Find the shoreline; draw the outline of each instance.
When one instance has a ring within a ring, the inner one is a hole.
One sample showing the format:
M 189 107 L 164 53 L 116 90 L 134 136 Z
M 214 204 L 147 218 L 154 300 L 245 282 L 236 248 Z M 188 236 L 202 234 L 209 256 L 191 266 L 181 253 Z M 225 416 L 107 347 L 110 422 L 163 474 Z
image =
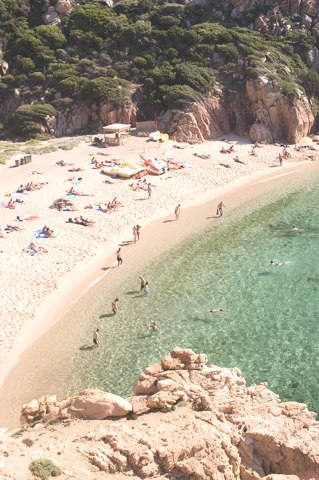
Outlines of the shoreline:
M 216 206 L 215 201 L 222 195 L 229 211 L 272 190 L 276 190 L 292 178 L 299 178 L 301 170 L 303 175 L 317 169 L 315 162 L 303 161 L 297 163 L 294 161 L 286 164 L 278 170 L 271 171 L 267 168 L 240 178 L 225 185 L 206 192 L 183 207 L 181 217 L 178 222 L 171 222 L 173 214 L 155 219 L 150 219 L 147 224 L 143 226 L 142 239 L 137 244 L 125 247 L 125 253 L 130 262 L 131 266 L 112 270 L 107 270 L 101 274 L 101 264 L 107 264 L 109 269 L 114 262 L 114 245 L 127 235 L 131 237 L 130 230 L 125 230 L 115 238 L 107 244 L 108 248 L 103 244 L 95 258 L 90 260 L 89 264 L 81 265 L 64 281 L 65 285 L 55 291 L 42 305 L 29 333 L 29 339 L 26 338 L 26 330 L 20 337 L 20 341 L 12 352 L 7 363 L 6 375 L 2 377 L 1 400 L 0 405 L 4 408 L 10 396 L 16 397 L 18 393 L 20 382 L 15 380 L 25 371 L 26 358 L 31 355 L 35 358 L 37 341 L 47 334 L 52 326 L 60 324 L 63 316 L 85 293 L 103 277 L 110 272 L 113 282 L 121 281 L 122 275 L 128 276 L 132 267 L 147 257 L 149 261 L 156 255 L 163 253 L 205 227 L 207 223 L 207 215 L 214 216 Z M 162 229 L 163 223 L 169 221 L 172 228 Z M 145 243 L 152 246 L 145 255 Z M 160 245 L 155 245 L 154 239 L 160 239 Z M 58 308 L 53 309 L 59 299 L 60 303 Z M 44 317 L 46 318 L 45 324 L 40 324 Z M 77 286 L 72 284 L 77 278 Z M 38 328 L 34 336 L 34 330 L 38 324 Z M 68 282 L 73 285 L 66 288 Z M 0 424 L 4 424 L 2 418 Z

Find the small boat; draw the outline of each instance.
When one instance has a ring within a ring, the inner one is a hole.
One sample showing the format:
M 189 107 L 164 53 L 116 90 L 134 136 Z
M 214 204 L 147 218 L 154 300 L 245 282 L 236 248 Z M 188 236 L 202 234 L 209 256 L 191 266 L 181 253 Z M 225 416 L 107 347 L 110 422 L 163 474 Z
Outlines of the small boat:
M 144 158 L 141 154 L 140 156 L 144 164 L 143 168 L 145 168 L 149 174 L 156 175 L 160 175 L 166 172 L 167 168 L 167 162 L 165 161 L 160 160 L 156 159 L 153 160 Z
M 101 170 L 101 173 L 114 177 L 126 178 L 130 178 L 137 174 L 144 168 L 138 165 L 128 164 L 124 162 L 119 165 L 113 165 L 105 167 Z

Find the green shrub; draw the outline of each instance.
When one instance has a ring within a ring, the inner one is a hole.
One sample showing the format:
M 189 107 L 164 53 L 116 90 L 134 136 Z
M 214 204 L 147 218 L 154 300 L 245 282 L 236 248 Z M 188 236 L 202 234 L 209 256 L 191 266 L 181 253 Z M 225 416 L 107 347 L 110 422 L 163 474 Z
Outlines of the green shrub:
M 57 99 L 52 101 L 51 104 L 58 109 L 62 109 L 70 107 L 73 103 L 73 99 L 66 97 L 65 98 Z
M 127 99 L 129 94 L 129 82 L 124 80 L 114 79 L 106 77 L 100 77 L 95 79 L 88 82 L 84 89 L 84 93 L 90 98 L 96 101 L 109 101 L 113 102 L 118 105 L 123 105 Z
M 56 477 L 62 474 L 62 470 L 50 460 L 48 459 L 43 458 L 41 459 L 35 460 L 33 461 L 29 464 L 29 468 L 33 475 L 41 479 L 42 480 L 46 480 L 50 478 L 51 477 Z
M 166 108 L 171 109 L 183 110 L 192 103 L 197 103 L 202 102 L 203 98 L 200 94 L 196 92 L 190 87 L 186 85 L 176 85 L 172 86 L 160 86 L 160 92 L 162 96 L 162 102 Z
M 40 85 L 44 84 L 45 80 L 45 77 L 43 73 L 39 71 L 36 71 L 29 75 L 29 77 L 28 77 L 31 84 L 36 85 Z
M 32 59 L 28 57 L 21 57 L 16 60 L 15 68 L 21 73 L 28 74 L 34 70 L 35 69 L 35 65 Z
M 237 62 L 239 59 L 239 54 L 238 50 L 234 44 L 226 44 L 222 45 L 218 45 L 217 48 L 219 54 L 224 58 L 226 62 L 233 61 Z
M 81 77 L 71 76 L 61 81 L 59 85 L 61 92 L 64 96 L 71 97 L 75 96 L 79 93 L 81 89 L 88 81 L 86 78 Z
M 34 29 L 35 35 L 40 39 L 42 43 L 49 47 L 49 48 L 54 50 L 62 48 L 66 43 L 66 39 L 60 28 L 56 26 L 52 25 L 40 25 Z
M 43 104 L 35 103 L 31 105 L 23 105 L 19 107 L 15 112 L 13 116 L 13 126 L 15 133 L 24 137 L 31 137 L 36 135 L 44 130 L 47 130 L 46 121 L 46 117 L 51 117 L 56 115 L 56 109 L 52 105 L 48 104 Z

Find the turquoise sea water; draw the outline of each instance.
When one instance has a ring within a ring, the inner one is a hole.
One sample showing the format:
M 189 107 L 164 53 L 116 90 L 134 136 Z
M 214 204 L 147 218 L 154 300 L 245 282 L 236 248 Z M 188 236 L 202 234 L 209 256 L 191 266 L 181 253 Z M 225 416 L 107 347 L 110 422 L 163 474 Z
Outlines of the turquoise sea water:
M 142 273 L 150 283 L 149 295 L 140 294 L 137 276 L 125 279 L 119 290 L 103 289 L 103 282 L 78 314 L 78 321 L 86 325 L 83 329 L 83 345 L 72 358 L 72 373 L 67 380 L 66 393 L 72 393 L 84 387 L 98 387 L 125 396 L 132 394 L 132 386 L 138 374 L 149 364 L 157 361 L 175 346 L 188 347 L 208 355 L 209 363 L 229 367 L 238 366 L 249 384 L 267 381 L 270 388 L 280 395 L 281 399 L 308 403 L 310 408 L 319 412 L 318 380 L 319 374 L 319 222 L 318 214 L 319 179 L 319 174 L 306 182 L 292 182 L 279 192 L 269 194 L 226 215 L 220 220 L 213 219 L 210 227 L 144 267 Z M 101 328 L 101 346 L 92 350 L 86 343 L 96 325 Z M 115 316 L 111 316 L 110 305 L 114 295 L 120 297 L 120 312 Z M 160 327 L 158 332 L 150 332 L 149 321 L 154 319 Z M 269 267 L 270 259 L 288 263 L 282 266 Z M 216 314 L 206 312 L 211 308 L 223 308 L 226 313 Z M 304 232 L 292 232 L 292 224 L 297 225 Z

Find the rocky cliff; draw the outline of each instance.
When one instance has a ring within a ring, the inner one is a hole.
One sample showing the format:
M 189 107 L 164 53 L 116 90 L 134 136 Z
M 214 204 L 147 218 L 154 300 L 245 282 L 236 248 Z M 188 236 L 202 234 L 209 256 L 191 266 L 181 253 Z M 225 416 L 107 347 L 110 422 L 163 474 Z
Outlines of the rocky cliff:
M 140 376 L 134 388 L 134 396 L 127 400 L 96 390 L 85 390 L 75 397 L 59 401 L 54 397 L 44 397 L 23 407 L 21 420 L 25 427 L 14 432 L 2 434 L 0 447 L 2 459 L 0 466 L 1 480 L 26 480 L 31 478 L 28 469 L 30 462 L 38 458 L 47 458 L 59 466 L 63 473 L 61 479 L 73 478 L 78 480 L 93 479 L 157 478 L 211 480 L 298 480 L 319 479 L 319 424 L 315 419 L 315 414 L 308 411 L 306 405 L 293 402 L 283 402 L 263 384 L 247 387 L 239 369 L 228 369 L 206 364 L 206 354 L 196 354 L 191 350 L 176 348 L 159 363 L 149 366 Z
M 0 49 L 0 95 L 2 107 L 0 114 L 0 131 L 3 137 L 10 132 L 20 136 L 47 133 L 59 136 L 100 131 L 105 124 L 116 122 L 134 124 L 138 121 L 158 119 L 160 128 L 178 141 L 200 142 L 232 132 L 250 137 L 253 142 L 272 142 L 281 141 L 295 143 L 319 126 L 318 104 L 319 94 L 319 6 L 316 0 L 182 0 L 176 3 L 165 2 L 145 4 L 139 0 L 137 8 L 134 2 L 79 0 L 31 1 L 23 0 L 23 8 L 15 1 L 11 14 L 9 9 L 4 10 L 6 17 L 0 19 L 0 32 L 4 37 L 3 45 Z M 40 104 L 52 105 L 57 112 L 55 118 L 50 118 L 50 128 L 36 128 L 34 109 L 19 106 Z M 25 28 L 20 28 L 20 19 L 24 21 Z

